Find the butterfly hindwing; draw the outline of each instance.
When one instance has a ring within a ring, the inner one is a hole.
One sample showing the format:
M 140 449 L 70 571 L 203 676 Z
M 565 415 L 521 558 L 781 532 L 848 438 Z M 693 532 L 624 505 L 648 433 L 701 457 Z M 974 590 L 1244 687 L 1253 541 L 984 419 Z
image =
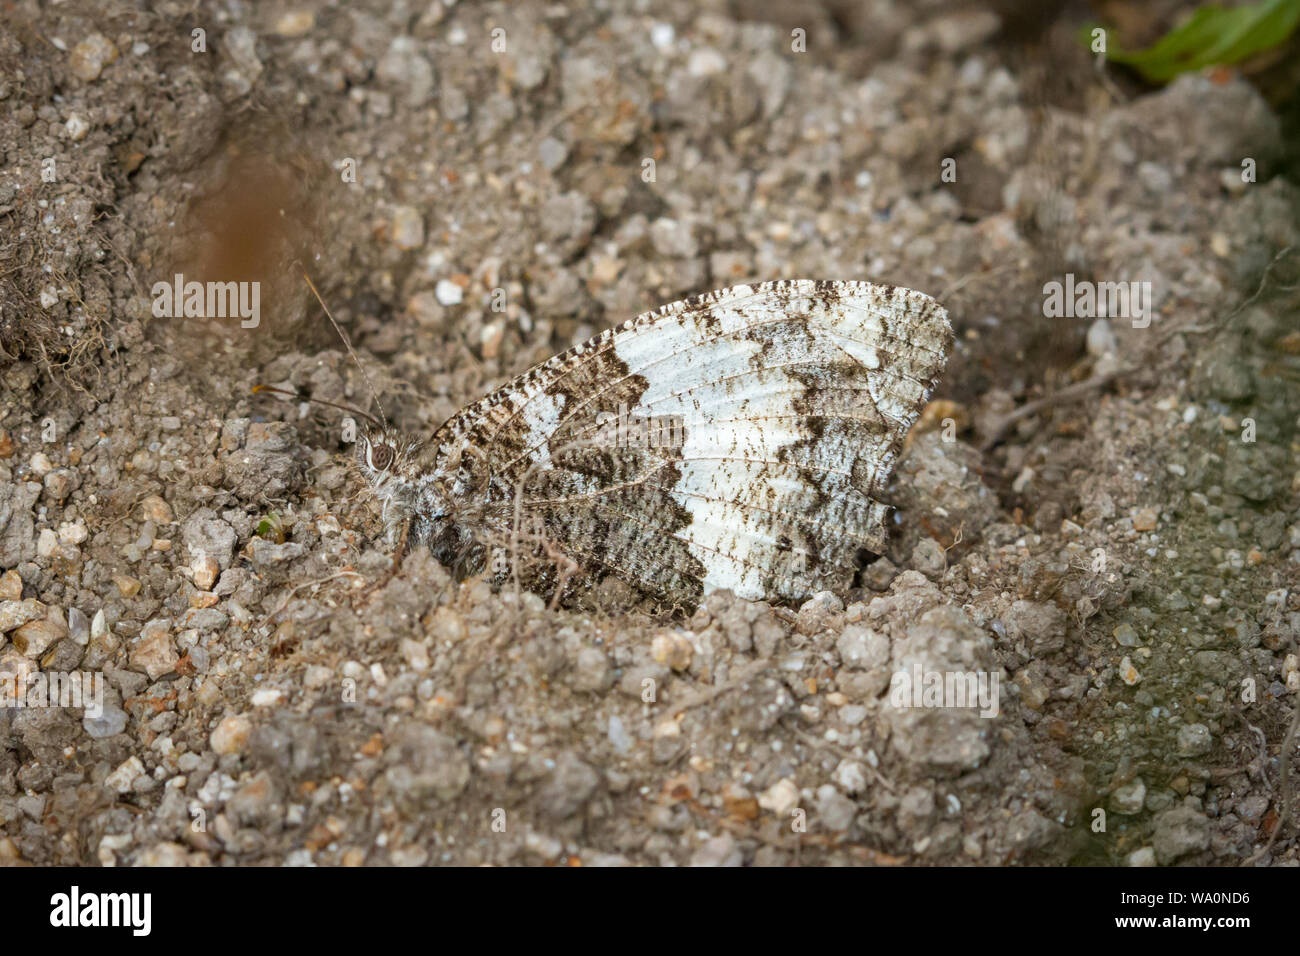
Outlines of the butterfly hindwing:
M 662 306 L 541 364 L 452 418 L 434 437 L 435 452 L 444 458 L 472 445 L 486 468 L 481 518 L 500 535 L 543 537 L 593 578 L 610 572 L 667 603 L 692 607 L 710 590 L 726 588 L 747 599 L 791 599 L 850 585 L 862 549 L 879 553 L 885 541 L 883 490 L 901 445 L 944 365 L 951 337 L 945 311 L 931 298 L 910 290 L 861 282 L 792 280 L 734 287 Z

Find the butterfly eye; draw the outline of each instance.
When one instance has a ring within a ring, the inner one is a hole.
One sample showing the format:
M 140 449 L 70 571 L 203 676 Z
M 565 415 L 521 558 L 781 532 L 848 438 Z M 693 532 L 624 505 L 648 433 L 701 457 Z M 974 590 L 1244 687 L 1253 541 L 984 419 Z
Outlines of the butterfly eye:
M 371 465 L 374 469 L 382 471 L 388 468 L 392 463 L 394 456 L 394 452 L 391 446 L 384 444 L 376 444 L 371 446 L 369 456 Z

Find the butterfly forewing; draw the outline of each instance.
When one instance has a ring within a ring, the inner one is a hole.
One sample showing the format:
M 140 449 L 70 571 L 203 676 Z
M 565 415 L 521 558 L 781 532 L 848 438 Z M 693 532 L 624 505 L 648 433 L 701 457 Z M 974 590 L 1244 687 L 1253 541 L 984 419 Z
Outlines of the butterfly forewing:
M 797 599 L 821 589 L 842 589 L 851 583 L 861 551 L 882 551 L 885 538 L 883 491 L 901 444 L 943 368 L 951 338 L 946 313 L 932 298 L 910 290 L 861 282 L 792 280 L 729 288 L 660 307 L 543 363 L 450 419 L 435 436 L 436 453 L 446 460 L 473 446 L 485 472 L 479 507 L 487 527 L 517 538 L 520 526 L 579 564 L 588 579 L 611 572 L 666 603 L 692 607 L 710 590 L 725 588 L 749 599 Z

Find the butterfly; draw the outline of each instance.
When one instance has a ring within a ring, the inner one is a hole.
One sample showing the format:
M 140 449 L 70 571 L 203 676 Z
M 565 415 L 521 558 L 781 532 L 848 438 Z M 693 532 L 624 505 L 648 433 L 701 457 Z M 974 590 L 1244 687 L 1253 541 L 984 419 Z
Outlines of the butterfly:
M 425 547 L 460 576 L 484 574 L 559 597 L 613 575 L 666 606 L 692 609 L 711 591 L 726 589 L 749 600 L 799 601 L 818 591 L 850 588 L 865 556 L 882 552 L 886 538 L 884 489 L 905 436 L 937 383 L 953 339 L 946 310 L 921 292 L 858 281 L 783 280 L 727 288 L 661 306 L 539 364 L 451 417 L 426 440 L 380 424 L 358 434 L 356 464 L 380 503 L 391 535 Z

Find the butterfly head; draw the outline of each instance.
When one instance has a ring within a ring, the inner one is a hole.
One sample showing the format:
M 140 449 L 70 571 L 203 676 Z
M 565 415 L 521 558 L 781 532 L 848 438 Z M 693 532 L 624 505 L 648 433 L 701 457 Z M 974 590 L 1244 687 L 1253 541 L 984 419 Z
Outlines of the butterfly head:
M 414 480 L 418 474 L 417 461 L 423 443 L 388 427 L 376 426 L 359 435 L 356 445 L 356 462 L 362 475 L 375 493 L 386 504 L 409 510 L 414 505 L 415 487 Z

